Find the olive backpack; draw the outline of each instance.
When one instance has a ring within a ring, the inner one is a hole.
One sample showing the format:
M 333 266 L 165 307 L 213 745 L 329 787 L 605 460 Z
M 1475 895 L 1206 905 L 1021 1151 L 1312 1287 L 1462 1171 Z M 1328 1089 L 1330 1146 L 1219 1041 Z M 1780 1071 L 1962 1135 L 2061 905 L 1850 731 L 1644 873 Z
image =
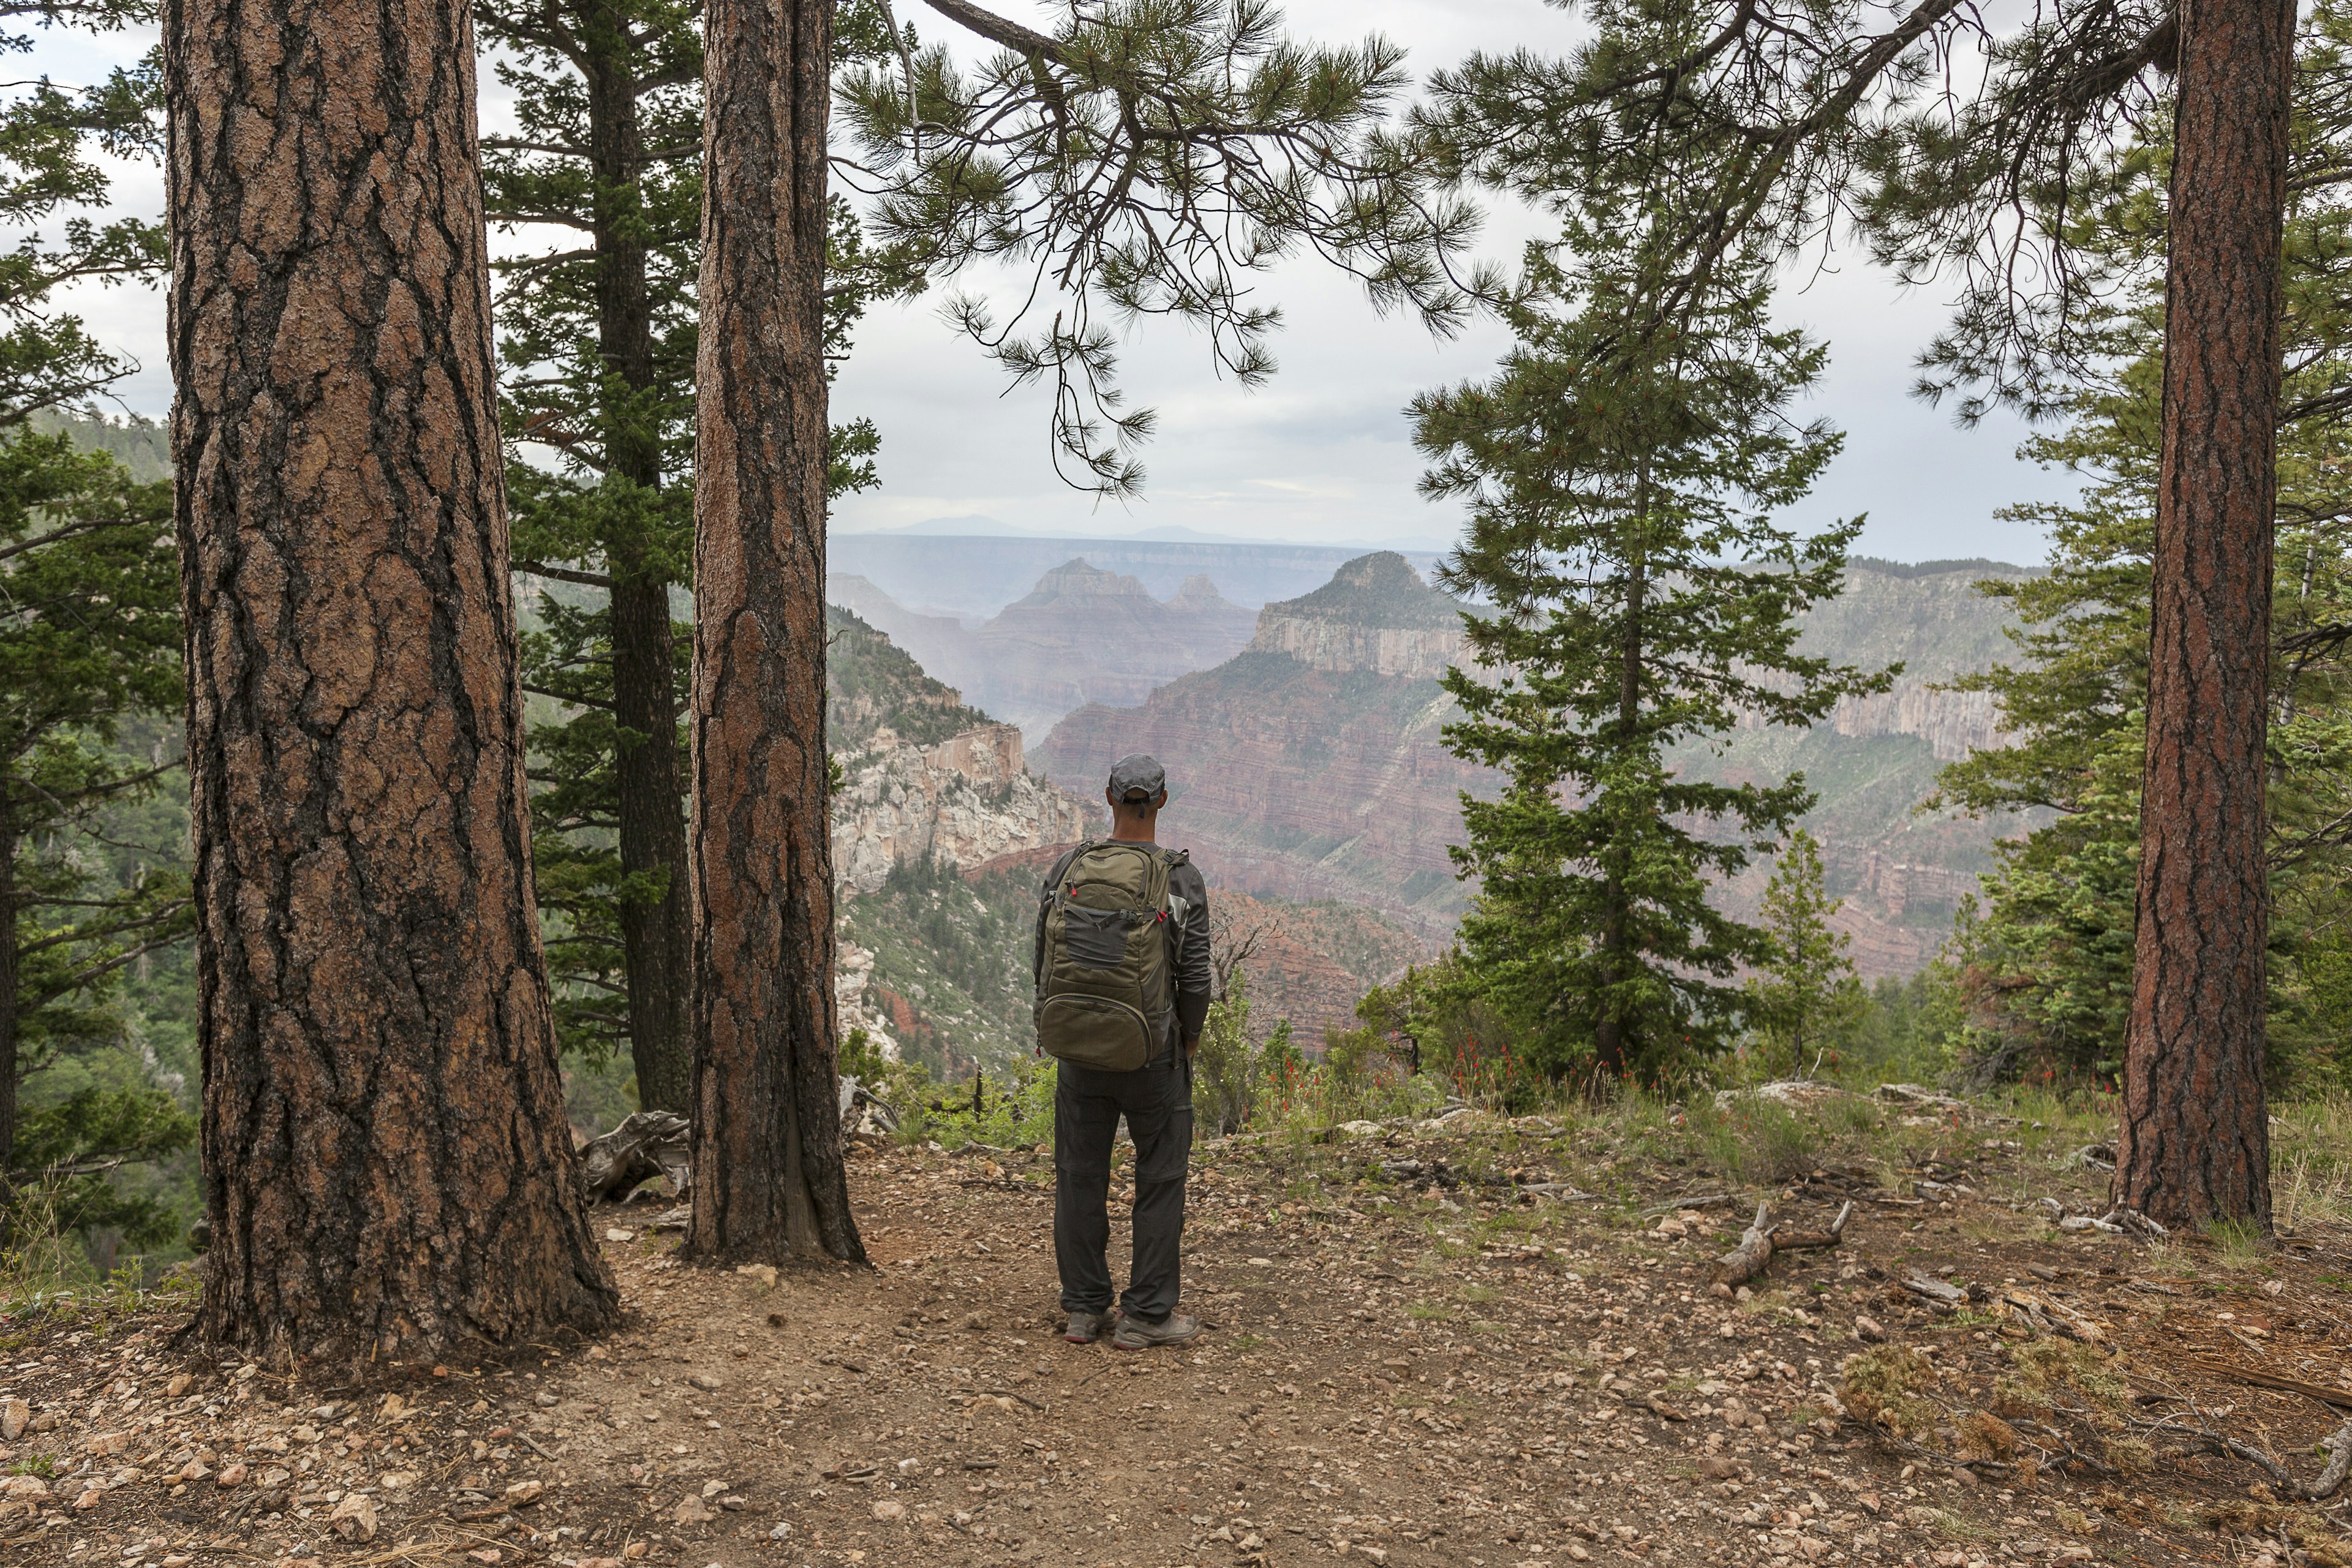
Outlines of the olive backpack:
M 1187 857 L 1147 843 L 1105 840 L 1083 843 L 1065 859 L 1045 898 L 1035 959 L 1035 1019 L 1040 1050 L 1061 1060 L 1100 1070 L 1132 1071 L 1148 1065 L 1168 1037 L 1175 997 L 1175 971 L 1188 903 L 1170 891 L 1170 872 Z

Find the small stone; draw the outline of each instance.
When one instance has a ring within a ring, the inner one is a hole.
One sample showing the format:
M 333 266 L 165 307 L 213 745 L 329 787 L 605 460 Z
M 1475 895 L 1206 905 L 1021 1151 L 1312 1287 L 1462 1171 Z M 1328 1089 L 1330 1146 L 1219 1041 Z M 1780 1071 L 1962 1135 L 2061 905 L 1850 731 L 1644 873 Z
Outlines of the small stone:
M 709 1522 L 714 1516 L 705 1506 L 700 1497 L 689 1495 L 678 1503 L 671 1514 L 674 1521 L 681 1525 Z
M 906 1511 L 904 1504 L 893 1499 L 885 1499 L 877 1501 L 872 1508 L 873 1516 L 878 1521 L 893 1521 L 902 1518 Z
M 714 1479 L 705 1483 L 701 1489 L 700 1495 L 705 1500 L 718 1496 L 728 1489 L 729 1483 L 723 1480 Z
M 562 1402 L 559 1396 L 550 1392 L 542 1391 L 534 1395 L 534 1403 L 541 1408 L 552 1408 Z
M 194 1380 L 191 1374 L 183 1373 L 173 1375 L 166 1383 L 164 1396 L 169 1399 L 176 1399 L 184 1395 L 193 1386 Z
M 1885 1328 L 1874 1319 L 1864 1314 L 1853 1319 L 1853 1330 L 1858 1338 L 1867 1342 L 1884 1342 L 1887 1336 Z
M 345 1541 L 362 1542 L 373 1541 L 378 1529 L 377 1512 L 372 1498 L 351 1492 L 336 1503 L 328 1520 L 329 1527 Z
M 248 1467 L 241 1462 L 234 1462 L 222 1468 L 215 1478 L 216 1486 L 223 1489 L 228 1489 L 243 1485 L 248 1477 Z
M 1591 1553 L 1580 1544 L 1570 1542 L 1565 1548 L 1566 1554 L 1572 1560 L 1578 1562 L 1591 1562 Z
M 540 1501 L 545 1491 L 545 1483 L 537 1479 L 527 1479 L 511 1484 L 506 1489 L 504 1497 L 507 1506 L 513 1508 L 529 1507 Z
M 89 1512 L 99 1507 L 105 1494 L 104 1489 L 100 1487 L 91 1487 L 79 1493 L 72 1506 L 76 1512 Z
M 1742 1466 L 1737 1461 L 1718 1456 L 1703 1456 L 1696 1462 L 1697 1472 L 1706 1479 L 1718 1481 L 1738 1479 L 1742 1475 Z
M 693 1387 L 708 1392 L 714 1392 L 719 1390 L 724 1385 L 719 1378 L 705 1373 L 693 1373 L 687 1379 Z
M 619 1227 L 608 1227 L 604 1233 L 604 1237 L 608 1242 L 624 1243 L 634 1241 L 635 1237 L 635 1231 Z
M 21 1398 L 12 1397 L 0 1401 L 0 1440 L 13 1443 L 21 1437 L 31 1422 L 31 1410 L 28 1403 Z
M 486 1564 L 495 1565 L 502 1562 L 502 1552 L 498 1547 L 486 1547 L 469 1551 L 467 1554 L 470 1560 Z

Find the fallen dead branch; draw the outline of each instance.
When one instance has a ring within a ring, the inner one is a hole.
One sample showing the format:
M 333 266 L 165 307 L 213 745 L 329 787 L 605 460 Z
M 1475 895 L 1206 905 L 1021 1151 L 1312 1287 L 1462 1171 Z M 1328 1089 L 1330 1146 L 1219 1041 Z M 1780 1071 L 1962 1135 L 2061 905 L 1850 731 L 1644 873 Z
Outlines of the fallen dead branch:
M 2061 1232 L 2073 1233 L 2093 1232 L 2137 1235 L 2156 1239 L 2170 1236 L 2168 1228 L 2137 1211 L 2118 1205 L 2111 1206 L 2104 1215 L 2078 1214 L 2055 1198 L 2043 1197 L 2038 1205 Z
M 2191 1356 L 2190 1364 L 2204 1372 L 2252 1385 L 2297 1394 L 2326 1405 L 2340 1409 L 2352 1410 L 2352 1390 L 2320 1384 L 2258 1369 L 2243 1367 L 2211 1358 Z
M 2165 1433 L 2191 1437 L 2195 1448 L 2238 1458 L 2265 1472 L 2277 1492 L 2304 1501 L 2322 1501 L 2333 1496 L 2352 1474 L 2352 1420 L 2319 1444 L 2331 1456 L 2328 1463 L 2313 1482 L 2298 1480 L 2285 1465 L 2260 1448 L 2207 1426 L 2189 1425 L 2168 1417 L 2158 1421 L 2137 1424 L 2148 1433 Z
M 1723 1295 L 1763 1273 L 1777 1252 L 1837 1247 L 1853 1209 L 1852 1201 L 1843 1204 L 1830 1227 L 1821 1231 L 1781 1231 L 1779 1226 L 1768 1225 L 1769 1205 L 1759 1202 L 1755 1216 L 1737 1246 L 1716 1261 L 1713 1289 Z

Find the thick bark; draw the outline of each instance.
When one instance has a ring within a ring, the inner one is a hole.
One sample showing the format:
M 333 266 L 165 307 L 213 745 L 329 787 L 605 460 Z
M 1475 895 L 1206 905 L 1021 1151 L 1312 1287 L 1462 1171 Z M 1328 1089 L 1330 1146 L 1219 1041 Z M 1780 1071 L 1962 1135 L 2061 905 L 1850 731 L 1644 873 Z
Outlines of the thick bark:
M 282 1363 L 299 1357 L 404 1359 L 610 1325 L 618 1296 L 589 1233 L 570 1149 L 530 876 L 516 641 L 493 382 L 485 233 L 474 124 L 474 38 L 463 7 L 406 0 L 368 6 L 327 0 L 166 0 L 163 18 L 168 105 L 176 510 L 184 595 L 204 1095 L 203 1173 L 212 1237 L 199 1331 Z
M 696 1093 L 692 1252 L 709 1260 L 775 1260 L 793 1256 L 864 1257 L 848 1204 L 835 1097 L 833 899 L 824 720 L 824 572 L 827 402 L 822 344 L 831 0 L 712 0 L 706 12 L 706 170 L 698 401 L 694 807 Z
M 2267 1115 L 2263 1082 L 2266 992 L 2265 741 L 2276 426 L 2280 383 L 2281 256 L 2294 11 L 2292 0 L 2241 0 L 2185 9 L 2171 192 L 2161 468 L 2158 497 L 2137 944 L 2115 1198 L 2168 1225 L 2241 1218 L 2269 1227 Z
M 625 901 L 618 918 L 626 969 L 631 1047 L 642 1107 L 686 1112 L 691 1108 L 692 1060 L 688 1010 L 691 940 L 668 575 L 654 566 L 641 539 L 626 534 L 606 541 L 615 721 L 626 733 L 615 759 L 617 846 L 623 871 L 633 878 L 655 872 L 667 879 L 659 901 Z M 655 387 L 653 313 L 637 191 L 645 165 L 637 85 L 628 73 L 625 19 L 601 8 L 590 13 L 583 35 L 593 42 L 585 78 L 592 171 L 598 189 L 593 213 L 599 342 L 606 370 L 632 395 Z M 660 447 L 642 409 L 617 406 L 606 410 L 607 458 L 613 473 L 652 490 L 662 485 Z

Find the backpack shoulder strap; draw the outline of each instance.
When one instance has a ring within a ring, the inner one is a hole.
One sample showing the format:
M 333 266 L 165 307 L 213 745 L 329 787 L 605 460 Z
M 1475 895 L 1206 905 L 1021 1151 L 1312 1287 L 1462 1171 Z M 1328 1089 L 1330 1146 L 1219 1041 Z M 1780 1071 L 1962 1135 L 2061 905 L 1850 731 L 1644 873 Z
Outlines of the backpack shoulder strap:
M 1057 891 L 1067 872 L 1079 858 L 1095 847 L 1096 841 L 1088 839 L 1080 842 L 1066 851 L 1052 866 L 1041 891 L 1045 895 L 1050 895 Z

